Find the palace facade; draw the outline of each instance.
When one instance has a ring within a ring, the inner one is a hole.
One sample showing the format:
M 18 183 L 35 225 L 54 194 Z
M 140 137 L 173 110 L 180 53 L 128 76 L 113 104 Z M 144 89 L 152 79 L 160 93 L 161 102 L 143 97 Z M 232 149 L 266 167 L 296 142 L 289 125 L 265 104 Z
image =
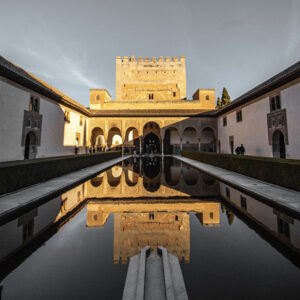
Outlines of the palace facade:
M 90 107 L 87 108 L 38 78 L 4 58 L 0 56 L 0 77 L 1 121 L 0 132 L 1 136 L 0 161 L 5 161 L 74 154 L 74 148 L 79 147 L 79 153 L 88 153 L 89 149 L 101 151 L 117 148 L 126 153 L 147 153 L 176 154 L 183 150 L 210 151 L 226 153 L 234 153 L 234 149 L 243 143 L 247 155 L 293 158 L 300 159 L 300 120 L 298 116 L 300 112 L 299 104 L 300 98 L 300 61 L 251 90 L 223 108 L 215 110 L 215 89 L 198 89 L 189 101 L 186 97 L 186 72 L 185 57 L 138 58 L 126 57 L 116 57 L 116 99 L 112 100 L 108 91 L 104 89 L 90 89 Z

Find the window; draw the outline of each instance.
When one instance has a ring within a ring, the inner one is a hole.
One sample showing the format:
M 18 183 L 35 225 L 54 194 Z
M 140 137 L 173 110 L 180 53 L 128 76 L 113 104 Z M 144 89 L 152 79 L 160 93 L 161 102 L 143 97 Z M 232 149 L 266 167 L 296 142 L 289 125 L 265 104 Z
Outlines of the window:
M 30 101 L 29 110 L 32 111 L 39 112 L 39 98 L 32 96 L 30 97 Z
M 173 92 L 173 97 L 176 97 L 176 92 Z
M 230 199 L 230 190 L 227 186 L 226 189 L 226 197 Z
M 236 120 L 237 122 L 241 122 L 242 120 L 242 111 L 237 111 L 236 114 Z
M 206 95 L 206 100 L 209 100 L 209 95 Z
M 70 122 L 70 112 L 66 110 L 64 113 L 64 115 L 65 121 Z
M 271 112 L 277 110 L 281 109 L 281 102 L 280 95 L 277 95 L 270 97 L 270 110 Z
M 224 117 L 223 120 L 223 127 L 227 126 L 227 117 Z
M 154 94 L 149 94 L 149 100 L 153 100 L 154 98 Z
M 80 116 L 80 126 L 84 125 L 83 124 L 83 118 L 84 117 Z
M 280 218 L 278 216 L 277 222 L 278 228 L 278 232 L 281 236 L 282 235 L 287 238 L 290 238 L 290 232 L 289 223 L 288 223 Z
M 175 218 L 176 221 L 178 221 L 178 215 L 176 215 Z
M 246 210 L 247 210 L 247 199 L 243 196 L 241 194 L 240 199 L 241 207 Z
M 214 216 L 213 212 L 210 212 L 210 219 L 213 219 Z
M 98 100 L 100 100 L 100 96 L 98 94 L 96 97 L 96 100 L 100 101 Z

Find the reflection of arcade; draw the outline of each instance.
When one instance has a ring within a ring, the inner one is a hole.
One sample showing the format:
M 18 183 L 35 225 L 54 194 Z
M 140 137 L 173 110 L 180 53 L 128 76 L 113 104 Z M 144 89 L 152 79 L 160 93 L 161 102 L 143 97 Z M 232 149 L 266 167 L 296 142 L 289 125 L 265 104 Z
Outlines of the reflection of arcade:
M 219 195 L 219 183 L 213 178 L 189 166 L 182 165 L 181 161 L 163 158 L 163 160 L 159 157 L 148 157 L 141 160 L 137 159 L 133 159 L 125 161 L 121 165 L 117 165 L 105 172 L 90 180 L 87 184 L 87 198 L 120 198 L 159 197 L 185 197 L 196 196 L 197 198 L 216 197 Z
M 159 157 L 147 157 L 143 159 L 143 185 L 145 189 L 151 192 L 154 192 L 158 190 L 161 184 L 161 162 Z
M 121 259 L 122 263 L 127 263 L 128 259 L 136 254 L 143 248 L 149 245 L 153 250 L 158 246 L 162 246 L 168 249 L 168 251 L 186 262 L 190 262 L 190 229 L 189 212 L 196 212 L 201 215 L 200 221 L 203 226 L 214 226 L 219 225 L 220 221 L 219 210 L 219 202 L 214 202 L 175 200 L 162 201 L 154 200 L 141 201 L 137 200 L 132 201 L 90 201 L 87 207 L 87 227 L 94 227 L 103 226 L 106 222 L 110 214 L 114 213 L 114 262 L 118 263 Z

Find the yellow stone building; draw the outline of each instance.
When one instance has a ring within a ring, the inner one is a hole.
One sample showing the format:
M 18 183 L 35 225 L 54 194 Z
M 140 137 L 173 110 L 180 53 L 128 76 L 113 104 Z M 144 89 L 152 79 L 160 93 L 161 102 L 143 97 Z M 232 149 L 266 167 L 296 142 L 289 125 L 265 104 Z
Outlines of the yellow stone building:
M 216 121 L 211 112 L 215 109 L 215 89 L 198 89 L 191 100 L 186 100 L 186 70 L 185 57 L 150 58 L 118 57 L 116 59 L 116 99 L 112 100 L 108 91 L 104 89 L 90 89 L 90 109 L 91 115 L 89 125 L 90 146 L 97 149 L 121 147 L 126 152 L 134 149 L 138 152 L 159 153 L 177 153 L 184 149 L 191 150 L 216 151 Z

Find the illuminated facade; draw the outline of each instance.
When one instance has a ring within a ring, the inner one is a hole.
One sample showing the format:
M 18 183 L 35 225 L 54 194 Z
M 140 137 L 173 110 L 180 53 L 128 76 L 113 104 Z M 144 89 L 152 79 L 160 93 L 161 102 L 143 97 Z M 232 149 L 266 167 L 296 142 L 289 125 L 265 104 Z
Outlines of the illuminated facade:
M 0 112 L 1 122 L 0 131 L 3 142 L 0 151 L 0 161 L 5 161 L 74 154 L 74 147 L 78 148 L 80 154 L 87 153 L 91 150 L 100 151 L 117 148 L 122 149 L 123 153 L 134 153 L 179 154 L 181 150 L 207 151 L 214 152 L 233 153 L 236 147 L 243 143 L 247 155 L 290 158 L 300 159 L 299 107 L 298 102 L 300 91 L 300 61 L 256 87 L 221 109 L 215 110 L 215 91 L 211 89 L 198 89 L 190 100 L 186 100 L 186 70 L 185 57 L 136 58 L 123 56 L 116 58 L 116 99 L 112 100 L 108 90 L 95 88 L 90 90 L 90 108 L 85 107 L 35 76 L 0 56 L 0 92 L 2 108 Z

